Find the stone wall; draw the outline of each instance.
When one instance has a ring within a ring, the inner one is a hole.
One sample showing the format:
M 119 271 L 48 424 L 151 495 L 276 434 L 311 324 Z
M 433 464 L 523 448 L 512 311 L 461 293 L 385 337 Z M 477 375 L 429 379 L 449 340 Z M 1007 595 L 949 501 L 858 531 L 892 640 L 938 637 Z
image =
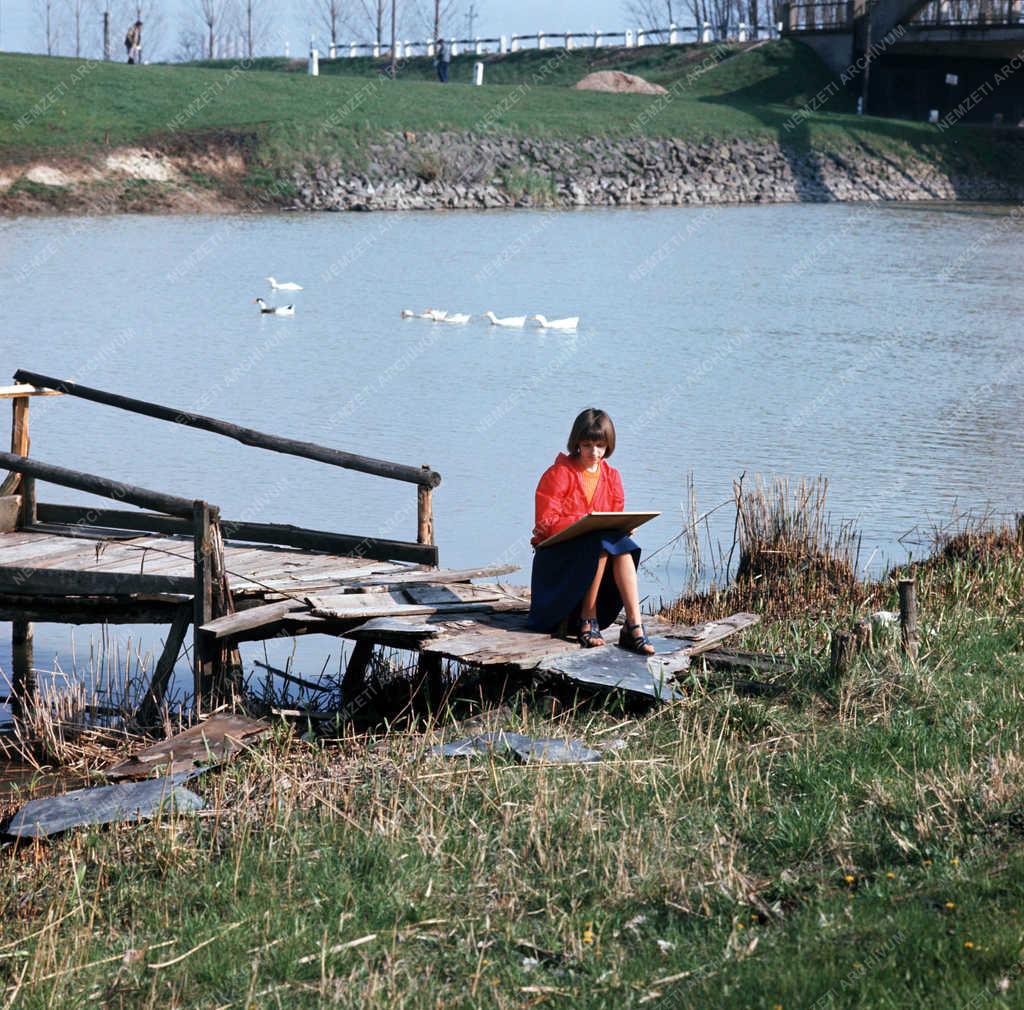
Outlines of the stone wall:
M 898 200 L 1021 200 L 1024 195 L 1024 145 L 1013 140 L 1014 180 L 977 167 L 941 168 L 922 157 L 909 154 L 900 159 L 881 152 L 860 149 L 841 152 L 801 151 L 767 139 L 698 142 L 664 138 L 625 139 L 593 138 L 576 141 L 459 134 L 414 135 L 406 132 L 368 146 L 357 167 L 334 164 L 294 170 L 291 180 L 296 187 L 295 210 L 396 210 L 459 209 L 547 206 L 621 206 Z

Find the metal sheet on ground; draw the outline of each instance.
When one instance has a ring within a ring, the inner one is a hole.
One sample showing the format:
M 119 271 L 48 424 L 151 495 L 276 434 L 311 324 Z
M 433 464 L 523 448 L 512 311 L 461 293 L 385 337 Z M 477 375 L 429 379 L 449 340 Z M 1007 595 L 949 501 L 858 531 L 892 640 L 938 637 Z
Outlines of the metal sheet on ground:
M 614 645 L 588 649 L 580 649 L 545 659 L 537 666 L 540 670 L 558 674 L 575 682 L 622 691 L 665 701 L 678 700 L 685 696 L 673 685 L 675 675 L 689 668 L 690 658 L 686 651 L 680 649 L 678 640 L 652 636 L 651 640 L 658 652 L 651 656 L 640 655 Z
M 535 738 L 526 735 L 502 731 L 486 733 L 436 746 L 430 750 L 433 755 L 448 757 L 473 757 L 488 753 L 499 754 L 513 753 L 517 758 L 525 763 L 583 763 L 597 761 L 602 757 L 601 752 L 587 747 L 582 741 L 573 739 Z
M 6 830 L 7 834 L 23 838 L 44 837 L 76 827 L 104 824 L 152 817 L 162 811 L 187 812 L 202 809 L 205 805 L 203 799 L 180 784 L 198 773 L 190 772 L 159 779 L 76 790 L 60 796 L 30 801 L 15 814 Z

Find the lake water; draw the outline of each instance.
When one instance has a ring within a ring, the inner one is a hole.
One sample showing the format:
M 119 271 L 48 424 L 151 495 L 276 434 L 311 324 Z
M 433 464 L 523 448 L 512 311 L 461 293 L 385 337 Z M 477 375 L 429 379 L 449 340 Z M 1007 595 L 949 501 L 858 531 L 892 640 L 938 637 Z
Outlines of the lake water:
M 7 374 L 21 367 L 385 459 L 433 466 L 445 479 L 433 498 L 442 565 L 465 566 L 512 560 L 529 571 L 533 492 L 538 476 L 563 446 L 571 420 L 582 407 L 600 405 L 615 418 L 628 507 L 662 510 L 641 536 L 649 553 L 681 530 L 687 472 L 693 472 L 702 510 L 729 498 L 738 475 L 828 476 L 833 517 L 853 520 L 863 532 L 862 562 L 872 569 L 905 556 L 915 525 L 946 521 L 956 509 L 1022 509 L 1022 350 L 1021 218 L 1002 206 L 793 206 L 596 211 L 21 219 L 0 221 L 1 348 Z M 32 454 L 40 459 L 219 504 L 224 515 L 415 540 L 415 487 L 298 460 L 69 398 L 47 398 L 32 403 Z M 401 308 L 583 317 L 577 335 L 498 329 L 476 319 L 462 327 L 399 319 Z M 654 600 L 673 597 L 687 580 L 682 552 L 670 548 L 643 570 L 643 590 Z M 269 294 L 267 274 L 303 283 L 294 318 L 260 317 L 252 299 Z M 36 631 L 36 665 L 70 664 L 70 629 L 44 625 Z M 300 645 L 305 670 L 315 672 L 337 642 L 313 637 Z M 733 514 L 727 507 L 711 517 L 712 536 L 729 542 Z M 73 491 L 43 486 L 43 501 L 90 501 Z M 0 668 L 9 668 L 9 626 L 0 627 Z M 80 659 L 95 628 L 75 632 Z M 150 629 L 142 644 L 158 645 L 162 629 Z M 291 649 L 275 642 L 272 661 Z

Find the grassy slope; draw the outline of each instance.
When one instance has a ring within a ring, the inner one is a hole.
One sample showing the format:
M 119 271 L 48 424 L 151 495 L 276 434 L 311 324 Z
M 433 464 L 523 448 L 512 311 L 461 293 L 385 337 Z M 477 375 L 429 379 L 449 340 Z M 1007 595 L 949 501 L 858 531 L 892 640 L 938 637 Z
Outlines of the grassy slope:
M 12 851 L 2 859 L 8 886 L 0 898 L 0 980 L 21 985 L 17 1006 L 236 1007 L 545 1007 L 890 1008 L 1023 1005 L 1019 962 L 1024 920 L 1024 854 L 1019 799 L 1024 783 L 1024 550 L 985 564 L 946 563 L 919 574 L 923 658 L 914 668 L 891 646 L 859 660 L 840 684 L 827 681 L 825 634 L 843 615 L 773 624 L 750 633 L 745 644 L 797 653 L 800 672 L 780 699 L 743 699 L 694 687 L 686 701 L 642 716 L 586 706 L 548 723 L 534 706 L 513 717 L 514 729 L 583 736 L 625 735 L 629 748 L 591 767 L 525 768 L 499 758 L 475 763 L 430 761 L 420 737 L 394 733 L 374 752 L 357 742 L 317 749 L 283 736 L 199 785 L 217 815 L 171 827 L 79 833 L 41 850 Z M 145 967 L 177 958 L 212 937 L 215 941 L 167 968 Z M 167 941 L 168 946 L 121 960 L 122 953 Z M 883 593 L 868 608 L 895 605 Z
M 445 88 L 413 78 L 429 76 L 428 61 L 413 62 L 398 82 L 381 81 L 370 60 L 341 60 L 318 80 L 270 69 L 234 72 L 224 67 L 155 66 L 143 68 L 101 63 L 83 74 L 81 61 L 21 55 L 0 55 L 0 161 L 19 161 L 44 152 L 87 153 L 103 145 L 165 140 L 175 116 L 188 115 L 180 128 L 184 133 L 251 132 L 265 142 L 266 160 L 278 164 L 297 152 L 329 155 L 345 151 L 379 130 L 487 129 L 565 137 L 630 134 L 700 138 L 767 136 L 798 145 L 904 144 L 943 157 L 966 138 L 985 155 L 990 135 L 972 130 L 941 135 L 925 124 L 856 117 L 848 113 L 848 95 L 835 95 L 828 112 L 817 112 L 790 132 L 783 127 L 788 117 L 829 80 L 825 70 L 809 50 L 794 43 L 778 42 L 750 51 L 687 81 L 687 75 L 709 56 L 690 50 L 653 50 L 628 66 L 676 88 L 670 102 L 648 97 L 573 92 L 563 85 L 586 72 L 595 54 L 520 53 L 490 68 L 490 81 L 507 80 L 479 89 L 456 84 Z M 56 100 L 20 130 L 16 121 L 44 102 L 50 93 Z M 463 76 L 468 59 L 455 63 L 455 74 Z

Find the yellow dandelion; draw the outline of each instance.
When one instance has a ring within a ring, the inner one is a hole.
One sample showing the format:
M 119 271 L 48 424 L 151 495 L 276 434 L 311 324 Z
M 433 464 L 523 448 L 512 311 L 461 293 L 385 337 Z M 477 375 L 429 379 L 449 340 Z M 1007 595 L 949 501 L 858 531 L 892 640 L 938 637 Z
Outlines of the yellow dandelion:
M 923 859 L 923 865 L 925 866 L 929 866 L 933 863 L 930 859 L 925 859 L 924 861 Z
M 852 884 L 855 880 L 855 876 L 848 874 L 842 879 L 848 884 Z
M 737 922 L 736 924 L 736 928 L 739 929 L 743 929 L 745 928 L 743 923 L 741 922 Z
M 973 942 L 969 941 L 965 941 L 964 946 L 967 949 L 972 949 L 975 947 L 974 946 Z
M 894 872 L 890 871 L 886 873 L 886 877 L 889 879 L 895 879 L 896 875 Z
M 585 944 L 593 944 L 595 939 L 593 929 L 593 922 L 588 922 L 582 936 L 582 942 Z
M 959 863 L 959 859 L 955 857 L 954 856 L 951 860 L 951 864 L 954 865 L 958 865 Z
M 752 914 L 751 917 L 751 921 L 755 923 L 759 921 L 759 918 L 757 914 Z
M 946 901 L 944 907 L 947 909 L 952 909 L 956 907 L 955 903 L 951 901 Z

